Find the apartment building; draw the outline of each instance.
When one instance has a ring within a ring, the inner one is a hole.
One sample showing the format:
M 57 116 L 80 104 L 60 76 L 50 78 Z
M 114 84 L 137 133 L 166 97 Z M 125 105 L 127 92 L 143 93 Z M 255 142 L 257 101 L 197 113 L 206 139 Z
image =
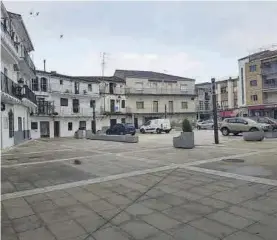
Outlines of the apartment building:
M 7 148 L 20 143 L 30 138 L 30 131 L 31 125 L 30 114 L 36 107 L 36 100 L 35 95 L 30 88 L 31 79 L 35 78 L 35 68 L 29 53 L 35 50 L 34 49 L 32 42 L 22 19 L 21 15 L 7 11 L 3 3 L 1 1 L 1 149 Z
M 91 76 L 89 77 L 78 77 L 90 81 L 94 81 L 98 82 L 99 86 L 99 98 L 97 101 L 97 106 L 99 106 L 99 112 L 96 117 L 99 118 L 98 130 L 112 126 L 117 123 L 124 123 L 131 122 L 131 118 L 130 114 L 126 112 L 127 107 L 126 104 L 126 98 L 125 91 L 126 85 L 124 79 L 114 76 L 110 76 L 98 77 Z
M 75 132 L 78 128 L 95 131 L 94 127 L 93 114 L 99 115 L 100 111 L 100 104 L 97 100 L 99 99 L 99 81 L 92 79 L 83 79 L 79 77 L 74 77 L 60 74 L 56 72 L 37 71 L 37 77 L 31 81 L 32 90 L 35 92 L 37 100 L 37 109 L 32 113 L 31 122 L 31 132 L 32 138 L 51 137 L 73 137 Z
M 240 59 L 238 61 L 240 74 L 239 75 L 239 106 L 244 109 L 245 115 L 254 116 L 267 116 L 277 118 L 277 50 L 265 50 Z
M 211 82 L 203 82 L 205 83 L 201 83 L 195 84 L 196 94 L 196 99 L 195 103 L 196 105 L 197 119 L 206 120 L 212 118 L 213 114 L 212 101 L 212 99 Z
M 126 96 L 126 114 L 130 115 L 134 124 L 137 128 L 145 122 L 150 119 L 167 117 L 173 121 L 182 121 L 185 117 L 192 120 L 196 118 L 195 105 L 195 80 L 193 79 L 180 77 L 156 72 L 146 71 L 116 70 L 114 76 L 124 79 L 126 84 L 125 92 Z
M 220 117 L 224 118 L 237 116 L 240 112 L 239 108 L 238 107 L 238 93 L 237 88 L 238 82 L 238 78 L 234 78 L 230 77 L 230 78 L 223 80 L 217 81 L 216 84 L 216 96 L 218 112 Z

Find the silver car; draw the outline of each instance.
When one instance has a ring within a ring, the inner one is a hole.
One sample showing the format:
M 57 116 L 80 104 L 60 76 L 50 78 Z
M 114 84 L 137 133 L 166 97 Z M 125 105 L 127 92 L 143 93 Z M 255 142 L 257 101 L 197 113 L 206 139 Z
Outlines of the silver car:
M 213 120 L 208 120 L 206 121 L 198 122 L 196 127 L 197 127 L 198 130 L 203 129 L 213 129 L 214 125 L 214 124 Z

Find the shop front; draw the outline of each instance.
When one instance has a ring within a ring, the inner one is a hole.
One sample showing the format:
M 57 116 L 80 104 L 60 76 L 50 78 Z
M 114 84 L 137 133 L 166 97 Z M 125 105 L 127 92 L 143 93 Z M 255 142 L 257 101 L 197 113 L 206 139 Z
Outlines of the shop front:
M 270 105 L 263 105 L 249 106 L 248 108 L 249 116 L 254 116 L 269 117 L 277 119 L 277 104 L 272 104 Z

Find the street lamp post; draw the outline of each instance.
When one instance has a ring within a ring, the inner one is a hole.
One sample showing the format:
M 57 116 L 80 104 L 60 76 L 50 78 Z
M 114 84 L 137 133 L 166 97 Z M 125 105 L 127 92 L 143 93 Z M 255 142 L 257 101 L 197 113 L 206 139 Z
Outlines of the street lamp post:
M 211 79 L 212 89 L 212 96 L 213 110 L 214 130 L 214 138 L 215 144 L 219 144 L 218 127 L 217 111 L 216 94 L 215 89 L 216 87 L 215 78 L 213 78 Z

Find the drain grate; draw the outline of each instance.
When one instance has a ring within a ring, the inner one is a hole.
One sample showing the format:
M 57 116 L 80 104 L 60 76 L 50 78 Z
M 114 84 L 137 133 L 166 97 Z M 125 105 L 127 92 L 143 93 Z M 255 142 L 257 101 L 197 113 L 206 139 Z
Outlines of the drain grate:
M 237 163 L 241 163 L 245 161 L 246 160 L 240 159 L 224 159 L 221 161 L 228 162 Z

